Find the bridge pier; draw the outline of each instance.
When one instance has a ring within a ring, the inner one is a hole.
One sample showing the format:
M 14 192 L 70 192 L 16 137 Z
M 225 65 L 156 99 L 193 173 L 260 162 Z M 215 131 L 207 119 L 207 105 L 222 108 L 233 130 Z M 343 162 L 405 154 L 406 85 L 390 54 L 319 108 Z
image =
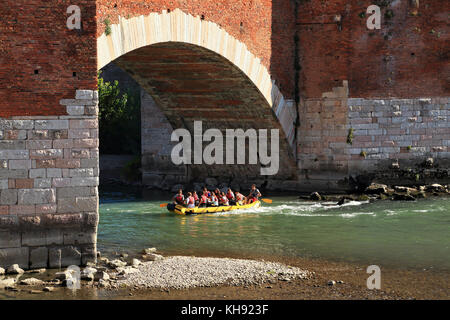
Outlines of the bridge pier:
M 72 265 L 85 265 L 88 261 L 96 261 L 96 242 L 98 219 L 98 183 L 99 179 L 98 154 L 98 95 L 96 91 L 88 90 L 77 90 L 75 99 L 62 99 L 59 104 L 66 106 L 67 114 L 58 116 L 23 116 L 0 120 L 0 267 L 7 267 L 15 262 L 25 269 L 46 267 L 57 268 Z

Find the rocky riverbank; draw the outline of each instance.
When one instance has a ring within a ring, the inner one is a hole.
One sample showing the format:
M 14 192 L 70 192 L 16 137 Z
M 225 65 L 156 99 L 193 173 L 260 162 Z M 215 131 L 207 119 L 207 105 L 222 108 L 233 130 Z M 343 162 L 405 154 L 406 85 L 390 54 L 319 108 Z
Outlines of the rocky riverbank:
M 432 184 L 427 185 L 409 186 L 388 185 L 376 183 L 372 183 L 361 192 L 342 195 L 335 195 L 321 194 L 318 192 L 314 192 L 308 195 L 300 195 L 298 199 L 309 201 L 326 201 L 337 202 L 338 206 L 350 201 L 375 201 L 379 200 L 406 201 L 413 201 L 422 198 L 450 196 L 450 185 Z
M 141 259 L 131 258 L 126 254 L 122 254 L 117 258 L 111 260 L 105 257 L 99 257 L 97 264 L 91 264 L 80 270 L 76 268 L 69 268 L 65 271 L 51 272 L 44 269 L 25 271 L 14 265 L 5 270 L 0 269 L 0 275 L 6 274 L 6 276 L 0 276 L 0 288 L 11 291 L 17 292 L 25 290 L 35 294 L 46 291 L 52 291 L 59 287 L 67 287 L 72 288 L 78 285 L 108 289 L 132 288 L 137 289 L 153 288 L 168 289 L 185 289 L 199 287 L 210 287 L 224 285 L 238 286 L 261 285 L 272 280 L 289 281 L 296 279 L 306 279 L 313 276 L 311 272 L 279 263 L 246 259 L 215 258 L 178 256 L 164 257 L 154 248 L 144 249 Z M 43 274 L 39 277 L 32 276 L 32 274 Z
M 70 272 L 66 271 L 38 269 L 17 274 L 9 274 L 0 279 L 0 299 L 183 299 L 235 299 L 257 300 L 264 299 L 276 300 L 281 299 L 431 299 L 448 299 L 450 293 L 447 285 L 448 271 L 428 269 L 418 270 L 408 270 L 392 269 L 382 266 L 382 282 L 380 290 L 369 290 L 366 285 L 368 275 L 366 271 L 367 266 L 341 262 L 302 258 L 273 260 L 277 262 L 269 262 L 256 259 L 188 257 L 184 256 L 164 257 L 151 248 L 138 259 L 129 257 L 125 254 L 118 255 L 110 260 L 104 257 L 100 258 L 97 264 L 88 266 L 81 270 L 81 286 L 79 290 L 70 290 Z

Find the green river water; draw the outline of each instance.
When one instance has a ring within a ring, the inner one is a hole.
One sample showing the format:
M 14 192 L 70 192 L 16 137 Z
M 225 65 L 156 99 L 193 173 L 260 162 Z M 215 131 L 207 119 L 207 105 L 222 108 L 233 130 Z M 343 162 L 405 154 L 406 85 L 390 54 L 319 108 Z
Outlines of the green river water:
M 102 253 L 121 252 L 136 253 L 146 247 L 156 247 L 165 254 L 225 256 L 280 257 L 297 258 L 295 257 L 317 258 L 358 263 L 380 265 L 400 268 L 450 270 L 450 198 L 423 199 L 415 202 L 378 201 L 373 203 L 354 201 L 339 207 L 333 203 L 312 203 L 299 200 L 294 196 L 274 196 L 272 205 L 264 204 L 261 208 L 242 212 L 221 213 L 212 215 L 178 216 L 158 206 L 167 201 L 167 196 L 155 195 L 148 197 L 138 193 L 101 191 L 100 218 L 98 241 L 98 248 Z

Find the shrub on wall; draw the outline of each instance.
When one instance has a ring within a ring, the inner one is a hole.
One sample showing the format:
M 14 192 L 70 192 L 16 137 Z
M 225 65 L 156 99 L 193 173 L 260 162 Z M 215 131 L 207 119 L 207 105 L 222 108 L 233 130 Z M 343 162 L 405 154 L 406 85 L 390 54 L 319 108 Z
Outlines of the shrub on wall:
M 140 105 L 140 96 L 139 91 L 135 92 L 130 91 L 123 93 L 120 89 L 118 81 L 110 82 L 105 82 L 99 72 L 98 80 L 99 102 L 99 128 L 100 154 L 140 154 L 141 144 Z

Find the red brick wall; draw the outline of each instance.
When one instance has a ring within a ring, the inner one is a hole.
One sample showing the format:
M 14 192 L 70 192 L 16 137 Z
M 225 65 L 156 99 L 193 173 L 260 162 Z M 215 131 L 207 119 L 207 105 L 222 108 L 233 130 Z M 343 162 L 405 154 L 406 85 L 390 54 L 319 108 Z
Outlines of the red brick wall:
M 350 97 L 400 97 L 404 98 L 442 96 L 448 95 L 450 91 L 449 79 L 450 75 L 448 42 L 449 38 L 447 22 L 450 5 L 448 0 L 421 1 L 418 10 L 411 5 L 412 1 L 372 0 L 336 0 L 332 1 L 300 1 L 297 19 L 297 29 L 299 33 L 299 56 L 302 69 L 299 86 L 300 94 L 306 98 L 316 98 L 342 84 L 342 80 L 349 80 Z M 378 3 L 382 9 L 381 30 L 368 30 L 366 26 L 368 15 L 361 17 L 360 13 L 365 12 L 368 6 Z M 342 26 L 341 31 L 334 19 L 334 15 L 342 15 Z M 395 15 L 391 18 L 386 18 L 385 13 L 390 9 Z M 416 9 L 417 15 L 412 14 Z
M 255 56 L 261 59 L 262 64 L 267 67 L 281 89 L 285 97 L 289 98 L 293 97 L 294 87 L 294 79 L 292 73 L 292 68 L 294 61 L 293 39 L 295 27 L 294 1 L 288 0 L 275 1 L 271 0 L 252 0 L 248 1 L 236 0 L 158 0 L 150 1 L 128 0 L 97 0 L 97 12 L 98 24 L 97 37 L 105 31 L 105 19 L 109 20 L 111 24 L 117 23 L 119 15 L 125 18 L 169 10 L 179 9 L 194 16 L 203 16 L 205 20 L 213 22 L 225 29 L 229 34 L 244 43 Z
M 75 89 L 96 89 L 96 40 L 95 0 L 62 1 L 58 0 L 2 0 L 0 7 L 0 117 L 7 117 L 21 115 L 53 115 L 65 113 L 65 106 L 59 105 L 59 100 L 63 98 L 75 98 Z M 70 31 L 66 26 L 66 21 L 69 16 L 66 11 L 71 4 L 76 4 L 81 8 L 83 31 Z M 34 70 L 40 70 L 37 75 Z M 76 72 L 75 78 L 72 72 Z

